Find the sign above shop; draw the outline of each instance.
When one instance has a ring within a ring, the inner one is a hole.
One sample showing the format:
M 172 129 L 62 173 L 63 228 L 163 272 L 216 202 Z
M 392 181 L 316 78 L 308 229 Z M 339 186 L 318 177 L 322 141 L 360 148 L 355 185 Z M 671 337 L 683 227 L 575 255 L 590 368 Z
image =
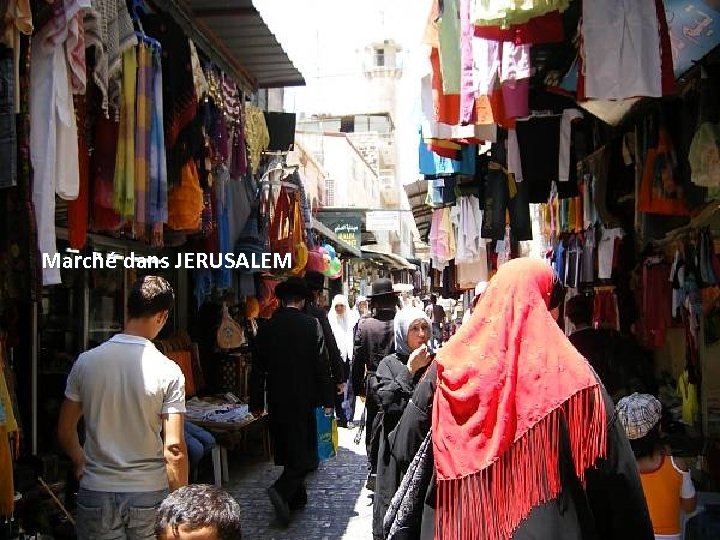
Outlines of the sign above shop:
M 366 214 L 366 229 L 370 231 L 397 231 L 399 228 L 399 218 L 398 213 L 394 211 L 368 211 Z
M 342 212 L 324 212 L 316 216 L 322 223 L 335 233 L 338 238 L 353 247 L 359 250 L 361 247 L 361 231 L 362 225 L 361 218 L 356 215 L 352 215 Z

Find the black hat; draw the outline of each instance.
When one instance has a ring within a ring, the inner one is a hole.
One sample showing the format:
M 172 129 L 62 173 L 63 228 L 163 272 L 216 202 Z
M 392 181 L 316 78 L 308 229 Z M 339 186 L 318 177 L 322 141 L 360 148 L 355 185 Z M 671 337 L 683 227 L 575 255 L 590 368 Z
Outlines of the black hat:
M 314 291 L 324 290 L 325 281 L 325 277 L 322 273 L 314 271 L 307 271 L 305 275 L 305 281 L 309 290 Z
M 399 294 L 393 289 L 393 285 L 391 280 L 386 278 L 382 278 L 377 280 L 372 283 L 372 290 L 371 294 L 367 294 L 368 298 L 376 298 L 380 297 L 393 295 L 397 296 Z
M 308 288 L 304 279 L 295 276 L 287 278 L 287 280 L 280 283 L 275 287 L 274 293 L 277 298 L 282 299 L 290 295 L 305 298 L 308 296 Z

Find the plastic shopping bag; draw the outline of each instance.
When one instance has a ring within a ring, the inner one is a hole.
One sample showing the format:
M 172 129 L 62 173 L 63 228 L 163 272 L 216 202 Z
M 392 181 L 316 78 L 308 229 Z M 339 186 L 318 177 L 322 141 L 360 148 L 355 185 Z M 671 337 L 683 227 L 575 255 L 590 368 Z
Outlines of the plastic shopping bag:
M 326 416 L 323 407 L 317 407 L 316 412 L 317 436 L 318 458 L 324 460 L 335 456 L 337 452 L 338 442 L 338 432 L 337 423 L 334 415 L 330 416 Z

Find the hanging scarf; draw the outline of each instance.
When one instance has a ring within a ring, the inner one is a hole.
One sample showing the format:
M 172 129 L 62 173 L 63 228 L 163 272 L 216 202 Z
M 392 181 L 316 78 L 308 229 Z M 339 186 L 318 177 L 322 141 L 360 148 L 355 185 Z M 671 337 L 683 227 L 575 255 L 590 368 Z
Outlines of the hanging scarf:
M 574 467 L 580 481 L 584 481 L 585 471 L 606 453 L 606 417 L 600 385 L 588 364 L 565 337 L 548 310 L 553 281 L 553 270 L 540 260 L 523 258 L 510 261 L 499 269 L 469 320 L 438 353 L 438 383 L 434 402 L 432 424 L 437 483 L 436 540 L 461 538 L 491 540 L 509 539 L 523 519 L 536 507 L 557 497 L 562 489 L 558 464 L 562 422 L 567 426 Z

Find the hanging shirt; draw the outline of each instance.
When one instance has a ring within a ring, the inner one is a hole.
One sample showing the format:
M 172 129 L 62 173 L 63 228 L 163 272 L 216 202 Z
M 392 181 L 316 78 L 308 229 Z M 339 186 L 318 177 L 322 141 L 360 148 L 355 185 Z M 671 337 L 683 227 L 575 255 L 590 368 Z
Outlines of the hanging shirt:
M 573 236 L 570 241 L 569 246 L 567 250 L 565 276 L 564 283 L 566 287 L 577 288 L 580 280 L 581 267 L 582 247 L 577 236 Z
M 485 241 L 481 239 L 482 221 L 482 215 L 479 206 L 479 199 L 474 196 L 464 196 L 458 198 L 456 204 L 451 211 L 451 219 L 456 231 L 456 263 L 469 263 L 478 261 L 483 255 L 485 251 Z
M 460 48 L 460 27 L 459 8 L 457 0 L 444 0 L 442 10 L 437 20 L 440 64 L 443 90 L 444 94 L 460 94 L 461 67 Z
M 536 116 L 516 121 L 516 133 L 520 150 L 521 163 L 524 181 L 528 182 L 529 202 L 534 203 L 543 203 L 547 201 L 551 191 L 552 182 L 557 182 L 559 177 L 560 135 L 562 120 L 562 115 L 549 115 L 547 116 Z M 557 184 L 558 195 L 561 199 L 578 196 L 577 184 L 571 176 L 570 181 Z M 570 166 L 570 171 L 572 174 L 574 167 Z
M 419 173 L 425 175 L 442 175 L 461 174 L 474 175 L 477 150 L 477 145 L 463 145 L 459 153 L 458 159 L 453 159 L 441 156 L 429 150 L 421 136 L 419 147 Z
M 620 228 L 614 228 L 612 229 L 603 229 L 598 248 L 598 275 L 599 279 L 610 279 L 612 275 L 613 264 L 615 248 L 615 240 L 623 238 L 625 232 Z
M 585 238 L 584 245 L 582 249 L 581 277 L 580 281 L 583 283 L 593 283 L 595 280 L 594 264 L 595 260 L 595 233 L 594 228 L 590 227 L 585 232 Z
M 684 370 L 678 379 L 677 386 L 677 393 L 682 402 L 682 420 L 685 425 L 693 426 L 697 420 L 699 408 L 696 385 L 689 382 L 689 375 L 688 370 Z
M 658 16 L 654 0 L 595 0 L 582 3 L 582 55 L 585 78 L 585 94 L 587 98 L 618 100 L 639 96 L 662 97 L 662 73 L 660 31 Z

